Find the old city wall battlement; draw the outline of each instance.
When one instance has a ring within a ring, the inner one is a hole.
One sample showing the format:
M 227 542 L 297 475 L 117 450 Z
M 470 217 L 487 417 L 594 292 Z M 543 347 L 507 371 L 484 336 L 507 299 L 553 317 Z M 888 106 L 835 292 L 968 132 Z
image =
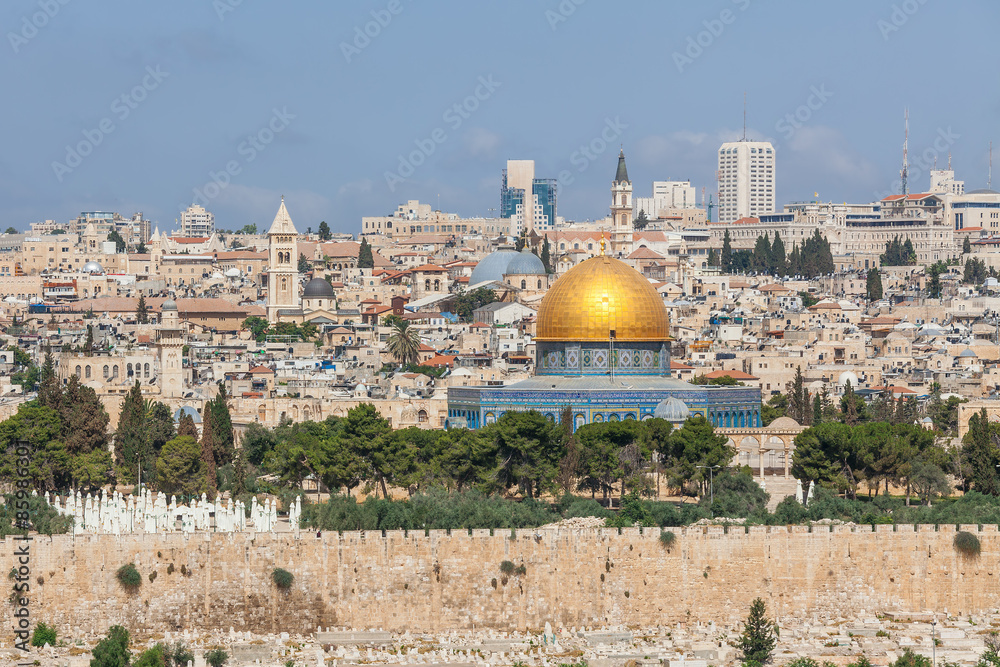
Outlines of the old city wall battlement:
M 506 531 L 369 532 L 278 534 L 206 534 L 39 536 L 31 543 L 31 619 L 55 623 L 61 633 L 101 632 L 117 622 L 135 631 L 216 628 L 271 632 L 313 632 L 319 625 L 418 631 L 489 627 L 505 630 L 542 628 L 547 620 L 555 627 L 623 625 L 646 626 L 692 621 L 727 623 L 744 620 L 752 598 L 763 597 L 775 615 L 837 617 L 884 610 L 935 611 L 963 615 L 1000 607 L 1000 533 L 995 525 L 960 527 L 979 536 L 983 552 L 973 561 L 960 556 L 953 545 L 956 526 L 819 527 L 720 527 L 673 529 L 677 539 L 669 549 L 661 544 L 659 529 L 549 529 Z M 129 595 L 117 584 L 116 570 L 132 561 L 144 578 L 139 592 Z M 275 566 L 294 573 L 292 590 L 280 592 L 270 579 Z M 0 540 L 0 565 L 14 562 L 15 540 Z M 526 567 L 524 575 L 503 576 L 499 566 L 505 559 Z

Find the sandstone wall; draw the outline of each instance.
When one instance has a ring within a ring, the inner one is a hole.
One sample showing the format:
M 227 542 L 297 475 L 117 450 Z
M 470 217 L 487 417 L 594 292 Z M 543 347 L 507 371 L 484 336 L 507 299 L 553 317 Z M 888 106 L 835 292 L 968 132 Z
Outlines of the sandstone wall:
M 116 622 L 137 630 L 228 627 L 257 632 L 313 632 L 318 625 L 420 631 L 489 626 L 500 629 L 542 628 L 547 620 L 555 626 L 652 625 L 692 621 L 733 622 L 744 619 L 753 597 L 762 596 L 776 616 L 854 616 L 858 610 L 932 610 L 959 615 L 1000 607 L 1000 534 L 995 526 L 963 527 L 979 535 L 983 554 L 973 562 L 961 558 L 953 547 L 955 526 L 848 527 L 796 528 L 675 529 L 676 541 L 670 550 L 660 544 L 658 529 L 592 530 L 546 529 L 496 532 L 370 533 L 236 534 L 38 537 L 31 544 L 31 618 L 55 623 L 62 633 L 101 632 Z M 126 562 L 134 562 L 144 579 L 140 592 L 130 596 L 120 589 L 114 572 Z M 274 567 L 286 568 L 296 576 L 292 591 L 279 592 L 269 578 Z M 505 580 L 498 567 L 505 559 L 526 567 L 526 574 Z M 13 562 L 17 541 L 0 540 L 0 565 Z

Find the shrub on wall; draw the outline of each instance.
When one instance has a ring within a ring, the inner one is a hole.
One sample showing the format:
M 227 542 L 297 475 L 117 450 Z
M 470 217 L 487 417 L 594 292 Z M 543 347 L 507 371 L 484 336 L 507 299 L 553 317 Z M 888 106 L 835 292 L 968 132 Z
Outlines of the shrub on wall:
M 960 531 L 955 535 L 954 542 L 954 547 L 961 555 L 967 558 L 976 558 L 980 555 L 981 547 L 980 541 L 976 535 L 966 531 Z
M 294 575 L 286 570 L 281 568 L 275 568 L 272 572 L 272 580 L 277 587 L 282 590 L 286 590 L 290 589 L 294 581 Z
M 43 622 L 39 622 L 34 631 L 31 642 L 32 646 L 41 647 L 47 644 L 51 646 L 55 645 L 57 637 L 56 629 Z
M 672 547 L 676 541 L 676 535 L 671 531 L 664 531 L 660 533 L 659 539 L 660 543 L 663 547 L 668 549 Z
M 119 583 L 126 592 L 130 593 L 134 593 L 141 587 L 142 581 L 141 575 L 135 567 L 134 563 L 127 563 L 119 568 L 116 573 L 116 577 Z

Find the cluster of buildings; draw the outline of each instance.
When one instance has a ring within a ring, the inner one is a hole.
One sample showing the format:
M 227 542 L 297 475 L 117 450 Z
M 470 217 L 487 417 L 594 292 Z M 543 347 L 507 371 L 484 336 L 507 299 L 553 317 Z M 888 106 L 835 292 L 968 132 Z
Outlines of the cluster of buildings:
M 942 298 L 928 298 L 925 265 L 940 260 L 976 258 L 997 266 L 1000 192 L 966 189 L 950 169 L 932 171 L 930 190 L 865 204 L 792 203 L 774 212 L 774 148 L 763 142 L 733 142 L 720 148 L 719 220 L 698 204 L 690 181 L 653 181 L 652 197 L 635 197 L 623 151 L 617 158 L 606 217 L 582 223 L 558 217 L 554 181 L 536 177 L 532 161 L 510 161 L 501 178 L 501 216 L 469 219 L 409 200 L 389 215 L 363 218 L 359 240 L 304 234 L 282 199 L 270 227 L 262 234 L 220 233 L 211 212 L 195 205 L 182 214 L 179 231 L 162 233 L 139 214 L 85 213 L 66 224 L 36 223 L 30 233 L 0 236 L 0 316 L 10 340 L 40 359 L 51 350 L 63 381 L 74 375 L 98 392 L 115 424 L 121 398 L 137 380 L 146 395 L 197 416 L 223 382 L 231 396 L 235 427 L 342 416 L 359 403 L 372 402 L 396 427 L 479 428 L 510 410 L 535 409 L 557 421 L 569 414 L 574 425 L 660 416 L 677 423 L 699 413 L 732 437 L 745 464 L 787 472 L 789 443 L 797 425 L 782 421 L 773 434 L 762 427 L 761 404 L 782 391 L 799 368 L 809 391 L 837 398 L 848 384 L 864 396 L 928 397 L 933 389 L 962 397 L 961 423 L 982 406 L 1000 417 L 1000 304 L 995 281 L 962 285 L 960 263 L 942 277 Z M 818 278 L 727 275 L 708 261 L 728 234 L 733 249 L 752 248 L 759 234 L 780 235 L 788 248 L 818 230 L 830 243 L 838 271 Z M 390 315 L 405 321 L 420 333 L 419 362 L 404 369 L 388 351 Z M 882 268 L 878 257 L 895 236 L 912 241 L 918 264 Z M 21 387 L 12 383 L 13 357 L 5 353 L 0 362 L 0 410 L 15 411 Z M 886 297 L 871 304 L 867 298 L 865 269 L 880 267 Z M 462 303 L 485 288 L 497 299 L 470 309 Z M 245 324 L 250 317 L 271 327 L 254 333 Z M 727 375 L 736 385 L 703 384 Z

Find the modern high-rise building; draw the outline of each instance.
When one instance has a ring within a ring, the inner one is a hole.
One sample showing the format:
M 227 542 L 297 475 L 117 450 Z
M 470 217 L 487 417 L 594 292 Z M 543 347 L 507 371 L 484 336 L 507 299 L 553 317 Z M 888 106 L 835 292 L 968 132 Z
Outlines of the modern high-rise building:
M 208 211 L 198 204 L 193 204 L 181 214 L 181 235 L 187 237 L 209 237 L 213 235 L 215 230 L 214 223 L 214 214 Z
M 737 141 L 723 143 L 719 150 L 718 161 L 719 195 L 719 222 L 730 223 L 745 217 L 758 217 L 762 214 L 773 212 L 775 208 L 775 156 L 774 149 L 770 142 Z
M 501 218 L 510 219 L 510 235 L 519 236 L 524 231 L 552 229 L 556 221 L 557 199 L 557 186 L 556 179 L 546 179 L 534 178 L 534 160 L 508 160 L 506 169 L 502 171 L 501 192 Z

